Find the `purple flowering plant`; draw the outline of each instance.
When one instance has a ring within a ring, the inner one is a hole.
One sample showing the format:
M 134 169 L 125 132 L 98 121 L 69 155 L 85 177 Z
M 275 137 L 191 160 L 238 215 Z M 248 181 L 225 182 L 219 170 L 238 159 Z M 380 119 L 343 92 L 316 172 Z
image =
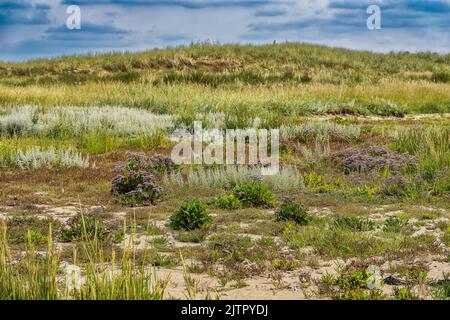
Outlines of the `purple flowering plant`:
M 169 157 L 156 156 L 149 159 L 145 154 L 137 153 L 127 153 L 127 162 L 115 168 L 114 172 L 118 174 L 112 179 L 112 193 L 119 197 L 119 202 L 126 205 L 151 205 L 156 203 L 161 197 L 164 189 L 159 185 L 156 177 L 157 173 L 172 172 L 179 169 Z

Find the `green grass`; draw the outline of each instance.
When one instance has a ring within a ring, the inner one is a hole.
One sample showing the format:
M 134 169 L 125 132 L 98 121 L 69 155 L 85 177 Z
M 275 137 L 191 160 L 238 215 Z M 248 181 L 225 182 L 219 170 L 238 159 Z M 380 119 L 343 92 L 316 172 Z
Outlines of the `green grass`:
M 404 53 L 379 54 L 291 43 L 276 45 L 253 46 L 225 45 L 200 45 L 135 53 L 69 57 L 12 64 L 0 63 L 0 105 L 6 106 L 27 104 L 52 106 L 57 105 L 102 106 L 108 105 L 143 108 L 156 113 L 178 114 L 211 111 L 242 115 L 238 110 L 246 110 L 248 115 L 261 114 L 261 110 L 269 111 L 273 115 L 296 115 L 334 113 L 361 113 L 398 116 L 404 113 L 422 113 L 449 112 L 450 108 L 448 87 L 449 55 L 426 53 L 409 54 Z
M 136 254 L 129 250 L 124 250 L 122 255 L 117 261 L 114 253 L 106 260 L 103 249 L 95 239 L 88 240 L 88 236 L 84 237 L 81 254 L 87 258 L 88 262 L 83 265 L 83 278 L 80 273 L 78 279 L 73 273 L 68 271 L 61 282 L 60 257 L 52 242 L 52 228 L 49 229 L 46 254 L 42 256 L 36 252 L 30 235 L 24 256 L 17 261 L 12 255 L 7 238 L 7 230 L 5 224 L 2 224 L 0 246 L 0 300 L 57 300 L 61 299 L 92 300 L 148 300 L 163 299 L 165 289 L 168 283 L 167 279 L 158 279 L 153 271 L 147 268 L 145 263 L 137 264 Z M 78 262 L 75 253 L 73 265 L 78 266 Z M 116 264 L 121 265 L 117 270 Z
M 430 127 L 412 128 L 407 130 L 399 131 L 398 136 L 392 147 L 398 151 L 404 153 L 406 152 L 415 156 L 418 158 L 418 169 L 421 175 L 426 179 L 431 180 L 439 170 L 450 167 L 450 127 L 438 127 L 434 126 Z

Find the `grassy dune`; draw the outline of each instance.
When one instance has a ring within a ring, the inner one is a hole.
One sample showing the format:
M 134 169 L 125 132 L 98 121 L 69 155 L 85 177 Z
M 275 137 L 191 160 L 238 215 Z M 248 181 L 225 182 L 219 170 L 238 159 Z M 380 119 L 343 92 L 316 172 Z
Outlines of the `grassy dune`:
M 450 96 L 448 88 L 450 80 L 450 57 L 429 53 L 410 54 L 406 53 L 378 54 L 300 44 L 282 44 L 259 46 L 231 46 L 195 45 L 184 48 L 157 50 L 140 53 L 114 54 L 60 58 L 52 60 L 39 60 L 15 64 L 0 63 L 0 104 L 9 106 L 26 104 L 53 105 L 101 106 L 106 105 L 144 108 L 161 113 L 173 113 L 197 111 L 229 111 L 239 105 L 257 111 L 270 109 L 273 113 L 284 115 L 289 114 L 320 113 L 341 108 L 351 112 L 386 115 L 391 104 L 407 113 L 441 113 L 450 111 Z

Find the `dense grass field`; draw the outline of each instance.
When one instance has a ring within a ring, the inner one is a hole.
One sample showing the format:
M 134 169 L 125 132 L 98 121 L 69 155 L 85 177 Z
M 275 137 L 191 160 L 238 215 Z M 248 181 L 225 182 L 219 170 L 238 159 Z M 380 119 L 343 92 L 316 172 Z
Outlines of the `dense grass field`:
M 450 249 L 450 56 L 427 53 L 402 53 L 378 54 L 302 44 L 287 43 L 261 46 L 197 45 L 136 53 L 117 53 L 0 64 L 0 299 L 449 299 Z M 169 138 L 177 128 L 191 129 L 197 119 L 207 128 L 228 129 L 241 128 L 280 129 L 280 174 L 262 177 L 258 166 L 175 165 L 169 157 L 174 144 Z

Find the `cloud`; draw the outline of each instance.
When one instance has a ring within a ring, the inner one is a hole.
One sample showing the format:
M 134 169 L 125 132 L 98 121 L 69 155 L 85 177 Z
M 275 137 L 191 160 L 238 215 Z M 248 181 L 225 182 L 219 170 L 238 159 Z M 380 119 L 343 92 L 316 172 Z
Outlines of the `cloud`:
M 181 7 L 187 9 L 223 8 L 257 8 L 272 4 L 281 4 L 292 3 L 292 1 L 262 0 L 63 0 L 62 4 L 71 5 L 69 4 L 84 5 L 108 5 L 131 6 L 141 6 L 164 7 Z
M 121 51 L 129 47 L 134 45 L 135 41 L 134 37 L 136 33 L 111 26 L 92 24 L 84 24 L 81 30 L 70 30 L 63 26 L 53 27 L 47 28 L 39 38 L 35 39 L 28 39 L 7 44 L 4 46 L 0 47 L 0 56 L 8 57 L 9 60 L 18 60 L 14 58 L 10 59 L 11 56 L 28 58 L 35 57 L 37 52 L 39 57 L 49 57 L 57 55 L 72 54 L 107 51 Z
M 450 52 L 450 0 L 260 0 L 15 0 L 0 0 L 0 59 L 23 59 L 33 57 L 111 50 L 138 50 L 191 43 L 208 39 L 221 43 L 265 43 L 275 41 L 301 41 L 359 49 L 381 51 L 397 50 Z M 73 4 L 80 4 L 82 13 L 81 30 L 69 30 L 65 27 L 66 7 Z M 374 3 L 381 7 L 382 30 L 368 31 L 366 24 L 368 15 L 365 9 Z
M 335 18 L 342 17 L 363 12 L 369 5 L 376 4 L 380 6 L 382 17 L 382 24 L 383 28 L 407 28 L 419 30 L 420 29 L 438 29 L 447 28 L 450 24 L 449 14 L 450 12 L 450 1 L 446 0 L 432 0 L 428 1 L 420 0 L 383 0 L 385 1 L 364 0 L 357 2 L 341 1 L 330 1 L 328 8 L 334 11 Z
M 104 25 L 88 23 L 84 23 L 81 29 L 70 30 L 65 26 L 52 27 L 48 28 L 45 32 L 46 37 L 44 38 L 47 40 L 59 41 L 68 42 L 66 41 L 72 42 L 76 41 L 78 45 L 82 42 L 93 42 L 118 41 L 124 39 L 133 33 L 132 31 L 118 28 L 112 25 Z
M 46 24 L 50 22 L 48 15 L 48 11 L 50 10 L 50 6 L 46 4 L 38 3 L 33 3 L 29 1 L 21 0 L 14 1 L 5 1 L 0 3 L 0 25 L 27 25 Z
M 165 34 L 157 37 L 157 38 L 165 43 L 181 43 L 192 42 L 193 40 L 191 36 L 184 34 Z
M 281 16 L 286 15 L 287 12 L 286 9 L 282 8 L 275 8 L 271 7 L 273 8 L 261 9 L 256 11 L 255 14 L 256 17 L 277 17 Z

